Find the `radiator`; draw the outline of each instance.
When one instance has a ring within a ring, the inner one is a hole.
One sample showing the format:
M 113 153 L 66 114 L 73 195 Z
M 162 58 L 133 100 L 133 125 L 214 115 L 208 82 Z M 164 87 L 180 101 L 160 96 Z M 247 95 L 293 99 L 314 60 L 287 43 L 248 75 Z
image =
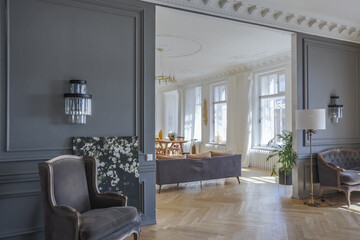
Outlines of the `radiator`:
M 226 145 L 210 144 L 205 144 L 203 148 L 202 150 L 201 148 L 201 152 L 216 151 L 225 151 L 227 150 Z
M 250 161 L 249 166 L 252 167 L 267 170 L 272 170 L 274 164 L 277 162 L 278 158 L 277 156 L 276 156 L 272 158 L 268 161 L 266 161 L 267 157 L 269 156 L 271 152 L 269 150 L 251 149 L 249 153 Z

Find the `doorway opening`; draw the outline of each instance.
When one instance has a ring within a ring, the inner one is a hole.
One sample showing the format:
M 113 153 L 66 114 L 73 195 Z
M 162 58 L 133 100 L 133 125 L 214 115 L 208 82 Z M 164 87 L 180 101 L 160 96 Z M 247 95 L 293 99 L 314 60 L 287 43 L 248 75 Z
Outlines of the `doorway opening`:
M 195 158 L 199 159 L 210 157 L 214 154 L 241 154 L 241 164 L 243 169 L 249 167 L 270 171 L 277 159 L 266 161 L 274 143 L 280 143 L 277 135 L 286 130 L 291 130 L 292 86 L 292 39 L 293 33 L 236 21 L 163 7 L 157 6 L 156 13 L 156 95 L 155 121 L 156 137 L 156 160 Z M 201 189 L 201 181 L 197 185 L 184 183 L 179 179 L 173 184 L 166 185 L 163 189 L 190 190 L 197 186 Z M 227 181 L 215 181 L 216 185 Z M 209 184 L 214 183 L 213 179 Z

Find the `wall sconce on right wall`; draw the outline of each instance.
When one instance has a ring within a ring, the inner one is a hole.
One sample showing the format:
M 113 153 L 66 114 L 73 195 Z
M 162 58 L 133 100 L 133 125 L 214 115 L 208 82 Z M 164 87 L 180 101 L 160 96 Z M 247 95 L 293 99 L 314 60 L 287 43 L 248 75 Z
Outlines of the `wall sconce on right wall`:
M 328 105 L 329 116 L 331 120 L 331 122 L 336 123 L 338 123 L 340 118 L 344 117 L 343 116 L 343 105 L 340 105 L 339 102 L 339 96 L 330 96 L 330 101 L 331 99 L 330 105 Z

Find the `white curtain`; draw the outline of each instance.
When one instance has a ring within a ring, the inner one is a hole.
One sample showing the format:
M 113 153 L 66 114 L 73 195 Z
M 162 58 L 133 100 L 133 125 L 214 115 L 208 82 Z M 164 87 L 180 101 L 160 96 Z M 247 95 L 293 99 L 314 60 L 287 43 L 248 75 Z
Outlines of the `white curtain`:
M 254 80 L 253 73 L 250 73 L 249 77 L 248 78 L 248 84 L 247 99 L 248 103 L 247 106 L 248 106 L 245 112 L 247 115 L 244 128 L 245 129 L 244 140 L 243 152 L 244 152 L 242 160 L 242 166 L 244 167 L 248 167 L 250 163 L 250 157 L 251 159 L 250 153 L 252 140 L 253 122 L 253 113 L 254 93 L 253 94 Z
M 194 138 L 195 118 L 195 105 L 196 103 L 195 88 L 191 88 L 193 89 L 187 89 L 185 92 L 184 96 L 185 100 L 184 107 L 184 134 L 185 140 L 189 141 L 188 143 L 184 144 L 184 151 L 187 152 L 191 152 L 190 149 L 191 142 L 190 141 Z
M 176 91 L 172 91 L 164 94 L 164 106 L 165 110 L 164 115 L 164 122 L 165 124 L 164 129 L 164 133 L 166 137 L 168 133 L 172 131 L 177 133 L 178 131 L 178 92 Z

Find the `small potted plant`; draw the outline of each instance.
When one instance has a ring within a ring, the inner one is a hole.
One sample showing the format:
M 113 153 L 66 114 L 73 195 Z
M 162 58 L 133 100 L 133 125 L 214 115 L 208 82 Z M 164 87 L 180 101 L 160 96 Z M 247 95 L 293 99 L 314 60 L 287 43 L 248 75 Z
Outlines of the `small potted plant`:
M 279 176 L 279 184 L 292 185 L 292 179 L 291 175 L 293 167 L 297 165 L 296 164 L 298 157 L 297 153 L 293 149 L 292 144 L 293 136 L 291 131 L 286 131 L 286 130 L 276 136 L 281 141 L 276 141 L 272 140 L 270 145 L 273 149 L 271 154 L 267 157 L 267 161 L 276 156 L 278 156 L 278 161 L 276 162 L 282 166 L 277 170 L 277 164 L 273 165 L 271 176 Z

